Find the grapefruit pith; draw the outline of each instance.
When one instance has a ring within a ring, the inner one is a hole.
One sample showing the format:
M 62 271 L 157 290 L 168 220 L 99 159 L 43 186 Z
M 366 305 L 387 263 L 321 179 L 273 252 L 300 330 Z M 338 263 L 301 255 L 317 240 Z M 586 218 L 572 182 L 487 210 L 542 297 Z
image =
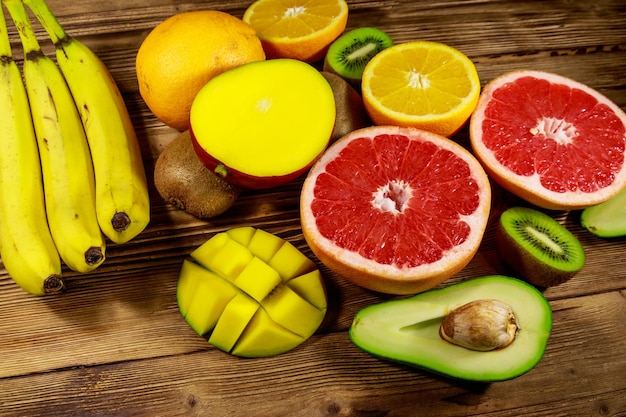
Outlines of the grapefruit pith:
M 330 269 L 349 281 L 368 289 L 388 294 L 413 294 L 432 288 L 454 275 L 468 264 L 478 249 L 489 217 L 491 191 L 487 176 L 480 164 L 465 148 L 442 136 L 414 128 L 391 126 L 376 126 L 353 131 L 335 142 L 312 167 L 304 182 L 301 195 L 301 220 L 304 237 L 315 255 Z
M 560 210 L 578 209 L 598 204 L 610 198 L 626 185 L 626 114 L 608 98 L 586 85 L 559 75 L 537 71 L 516 71 L 497 77 L 485 86 L 470 122 L 470 137 L 474 152 L 492 178 L 510 192 L 542 208 Z

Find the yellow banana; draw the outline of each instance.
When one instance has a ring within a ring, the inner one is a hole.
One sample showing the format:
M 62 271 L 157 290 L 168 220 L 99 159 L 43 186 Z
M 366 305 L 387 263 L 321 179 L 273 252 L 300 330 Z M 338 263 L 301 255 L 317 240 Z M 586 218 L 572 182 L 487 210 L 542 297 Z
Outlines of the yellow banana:
M 47 217 L 52 236 L 61 258 L 70 269 L 80 272 L 88 272 L 99 266 L 105 260 L 105 241 L 96 217 L 94 176 L 91 158 L 83 127 L 71 93 L 59 69 L 52 59 L 44 55 L 40 48 L 25 8 L 20 0 L 3 0 L 18 30 L 24 52 L 23 73 L 38 145 L 43 177 Z
M 28 293 L 38 295 L 60 291 L 64 286 L 61 277 L 61 262 L 48 227 L 45 210 L 42 177 L 36 139 L 32 123 L 28 100 L 20 71 L 13 59 L 3 10 L 0 6 L 0 200 L 0 254 L 5 268 L 13 280 Z
M 145 229 L 150 219 L 150 203 L 145 172 L 137 136 L 124 101 L 116 84 L 105 65 L 87 46 L 68 35 L 43 0 L 24 0 L 36 16 L 49 35 L 56 48 L 57 61 L 71 90 L 81 116 L 91 151 L 95 173 L 97 214 L 101 229 L 108 238 L 117 243 L 123 243 L 133 238 Z

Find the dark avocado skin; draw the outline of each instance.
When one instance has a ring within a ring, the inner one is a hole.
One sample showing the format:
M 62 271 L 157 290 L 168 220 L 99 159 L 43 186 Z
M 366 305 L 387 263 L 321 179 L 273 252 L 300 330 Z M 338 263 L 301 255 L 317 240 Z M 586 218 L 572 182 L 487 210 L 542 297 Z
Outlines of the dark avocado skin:
M 520 279 L 498 275 L 493 275 L 471 279 L 403 299 L 384 302 L 364 308 L 356 314 L 349 332 L 352 342 L 361 349 L 377 357 L 425 370 L 434 374 L 457 380 L 487 383 L 508 380 L 521 376 L 538 364 L 544 354 L 552 327 L 552 312 L 549 304 L 538 289 Z M 522 328 L 511 346 L 502 349 L 486 352 L 473 351 L 447 342 L 439 337 L 439 327 L 446 314 L 465 303 L 477 299 L 495 299 L 499 299 L 512 307 Z

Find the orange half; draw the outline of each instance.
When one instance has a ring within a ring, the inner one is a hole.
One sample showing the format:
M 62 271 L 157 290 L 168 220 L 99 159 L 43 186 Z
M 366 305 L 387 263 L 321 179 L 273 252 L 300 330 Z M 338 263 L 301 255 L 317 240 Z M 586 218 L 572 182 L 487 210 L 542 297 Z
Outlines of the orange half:
M 296 59 L 311 63 L 323 58 L 328 47 L 345 30 L 348 16 L 348 4 L 343 0 L 257 0 L 244 13 L 243 20 L 254 28 L 262 42 L 266 55 L 270 58 L 289 58 Z
M 480 82 L 474 63 L 461 52 L 447 45 L 435 42 L 423 41 L 415 41 L 395 45 L 380 52 L 368 64 L 364 70 L 362 82 L 362 91 L 364 103 L 373 122 L 378 125 L 391 125 L 420 128 L 445 136 L 450 136 L 459 130 L 468 119 L 476 106 L 480 92 Z

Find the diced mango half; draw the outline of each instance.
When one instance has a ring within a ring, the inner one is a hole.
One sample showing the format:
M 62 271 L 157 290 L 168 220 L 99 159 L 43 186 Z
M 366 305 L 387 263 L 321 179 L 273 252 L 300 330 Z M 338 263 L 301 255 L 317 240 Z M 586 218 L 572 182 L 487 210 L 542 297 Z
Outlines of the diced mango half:
M 208 335 L 208 341 L 218 348 L 238 356 L 248 357 L 271 356 L 291 350 L 312 335 L 323 321 L 327 307 L 327 299 L 322 276 L 314 263 L 293 245 L 277 236 L 262 230 L 249 227 L 242 227 L 216 234 L 191 253 L 191 260 L 185 260 L 181 269 L 177 291 L 179 309 L 192 328 L 201 335 Z

